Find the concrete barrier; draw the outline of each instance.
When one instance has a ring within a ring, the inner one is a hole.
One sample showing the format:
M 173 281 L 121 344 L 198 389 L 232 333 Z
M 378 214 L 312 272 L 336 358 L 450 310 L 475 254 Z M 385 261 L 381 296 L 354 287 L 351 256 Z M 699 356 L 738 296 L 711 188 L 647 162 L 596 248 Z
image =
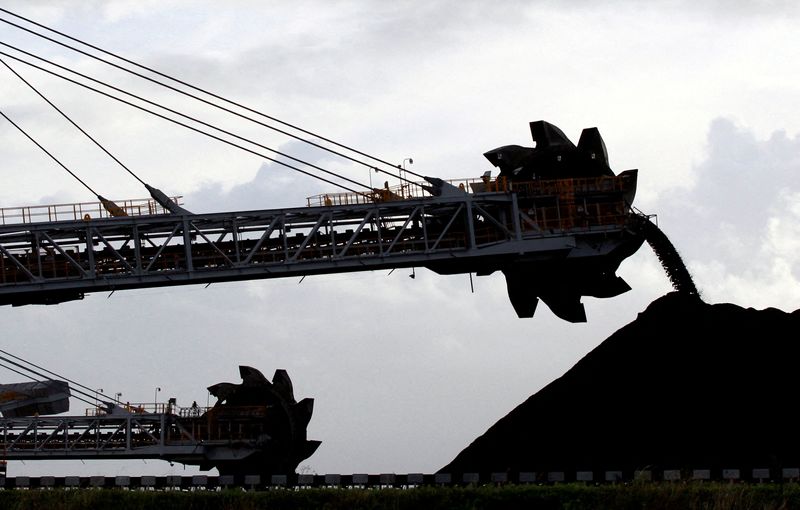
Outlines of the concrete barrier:
M 434 477 L 434 480 L 436 484 L 451 484 L 452 482 L 452 478 L 451 474 L 447 473 L 436 473 Z
M 310 486 L 314 484 L 315 480 L 315 475 L 311 474 L 299 474 L 298 477 L 298 485 L 301 486 Z
M 740 475 L 740 469 L 722 469 L 722 476 L 723 480 L 733 481 L 735 480 L 739 480 L 741 476 Z
M 258 490 L 291 486 L 302 488 L 321 486 L 362 488 L 413 487 L 429 484 L 444 485 L 468 485 L 516 483 L 529 484 L 545 482 L 558 483 L 574 480 L 578 482 L 602 482 L 613 483 L 634 481 L 647 482 L 659 481 L 676 482 L 686 479 L 695 481 L 762 482 L 779 479 L 779 475 L 786 481 L 800 482 L 800 468 L 782 468 L 780 472 L 775 468 L 748 468 L 743 471 L 737 467 L 720 470 L 696 469 L 690 471 L 666 470 L 657 473 L 650 470 L 641 470 L 626 472 L 618 470 L 597 472 L 589 471 L 566 472 L 562 471 L 536 472 L 531 471 L 515 473 L 513 476 L 506 472 L 476 473 L 459 473 L 454 476 L 448 473 L 425 474 L 421 473 L 398 474 L 390 473 L 372 474 L 358 473 L 351 475 L 330 474 L 270 475 L 266 479 L 258 475 L 235 476 L 223 475 L 216 477 L 203 475 L 181 476 L 173 475 L 157 477 L 153 476 L 79 477 L 75 476 L 59 477 L 48 476 L 36 477 L 23 476 L 15 477 L 0 477 L 0 487 L 7 489 L 48 488 L 60 487 L 69 488 L 134 488 L 165 490 L 200 488 L 209 489 L 240 486 L 248 490 Z
M 476 484 L 480 482 L 480 477 L 479 473 L 463 473 L 462 479 L 463 483 L 468 484 Z
M 253 487 L 261 484 L 261 476 L 259 475 L 245 475 L 244 480 L 245 487 L 246 486 Z
M 507 473 L 503 472 L 497 472 L 495 473 L 491 473 L 490 476 L 490 481 L 495 484 L 500 483 L 507 483 L 508 481 L 508 477 Z
M 191 485 L 194 487 L 206 487 L 208 484 L 208 477 L 205 475 L 193 475 L 191 479 Z
M 235 477 L 232 475 L 220 475 L 218 478 L 218 485 L 223 487 L 227 487 L 232 486 L 235 484 Z
M 407 476 L 407 485 L 422 485 L 424 482 L 424 473 L 409 473 Z

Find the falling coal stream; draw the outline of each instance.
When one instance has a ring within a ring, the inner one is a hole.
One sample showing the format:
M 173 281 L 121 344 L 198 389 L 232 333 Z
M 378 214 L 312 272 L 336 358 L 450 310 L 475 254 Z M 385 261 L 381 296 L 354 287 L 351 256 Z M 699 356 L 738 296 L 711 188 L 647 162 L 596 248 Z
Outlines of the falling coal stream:
M 677 250 L 663 231 L 646 217 L 640 216 L 640 226 L 642 229 L 646 240 L 655 253 L 666 273 L 675 291 L 687 295 L 698 295 L 699 293 L 687 268 Z

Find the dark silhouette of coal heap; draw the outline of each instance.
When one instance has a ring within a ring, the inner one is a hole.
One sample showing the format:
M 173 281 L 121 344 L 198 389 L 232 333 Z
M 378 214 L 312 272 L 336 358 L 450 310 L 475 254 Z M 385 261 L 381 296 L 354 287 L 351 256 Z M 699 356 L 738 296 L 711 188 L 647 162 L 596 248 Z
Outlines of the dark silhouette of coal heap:
M 800 449 L 795 412 L 800 356 L 800 310 L 790 314 L 773 308 L 762 310 L 747 309 L 731 304 L 706 305 L 699 297 L 673 292 L 656 300 L 632 322 L 612 335 L 563 375 L 517 407 L 464 450 L 440 472 L 463 473 L 676 469 L 773 468 L 800 466 Z

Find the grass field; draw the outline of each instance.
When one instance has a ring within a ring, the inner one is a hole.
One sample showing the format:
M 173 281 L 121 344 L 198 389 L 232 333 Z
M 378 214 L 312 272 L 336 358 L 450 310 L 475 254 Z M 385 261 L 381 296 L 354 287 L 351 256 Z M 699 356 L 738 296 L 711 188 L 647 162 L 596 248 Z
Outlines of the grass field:
M 116 510 L 139 509 L 273 509 L 393 509 L 514 509 L 518 508 L 571 509 L 783 509 L 800 508 L 800 485 L 793 484 L 651 483 L 644 484 L 591 486 L 574 484 L 543 486 L 521 486 L 446 488 L 425 487 L 410 489 L 310 489 L 298 490 L 284 489 L 261 492 L 245 492 L 238 490 L 180 492 L 176 491 L 156 492 L 116 490 L 14 490 L 0 491 L 0 510 L 49 509 L 111 509 Z

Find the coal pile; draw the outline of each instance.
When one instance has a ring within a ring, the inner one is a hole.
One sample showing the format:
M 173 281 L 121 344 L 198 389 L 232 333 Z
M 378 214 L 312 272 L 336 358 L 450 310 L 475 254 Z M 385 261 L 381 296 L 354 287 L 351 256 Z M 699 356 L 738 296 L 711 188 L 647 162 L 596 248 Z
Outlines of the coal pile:
M 636 320 L 613 334 L 566 373 L 502 418 L 440 471 L 455 473 L 688 469 L 800 467 L 800 421 L 796 417 L 797 397 L 800 386 L 800 310 L 790 314 L 776 309 L 754 310 L 730 304 L 706 304 L 696 296 L 672 293 L 655 300 Z

